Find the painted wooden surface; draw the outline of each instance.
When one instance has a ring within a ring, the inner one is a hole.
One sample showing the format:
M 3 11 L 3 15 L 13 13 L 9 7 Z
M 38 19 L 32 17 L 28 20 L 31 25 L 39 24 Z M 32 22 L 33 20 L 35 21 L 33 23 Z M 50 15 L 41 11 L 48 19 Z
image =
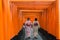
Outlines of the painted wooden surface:
M 4 40 L 4 32 L 3 21 L 3 15 L 2 4 L 2 0 L 0 0 L 0 39 L 3 40 Z
M 20 13 L 20 17 L 18 16 L 19 15 L 19 12 L 18 9 L 20 6 L 14 4 L 11 5 L 12 6 L 10 10 L 10 2 L 9 2 L 10 0 L 0 0 L 0 38 L 1 40 L 9 40 L 20 31 L 19 30 L 21 30 L 22 27 L 21 26 L 22 26 L 22 23 L 19 22 L 22 22 L 22 18 Z M 59 26 L 58 26 L 59 22 L 58 22 L 58 18 L 60 18 L 58 17 L 58 1 L 56 1 L 56 5 L 54 4 L 54 5 L 50 5 L 50 6 L 48 5 L 49 6 L 47 10 L 48 12 L 44 11 L 44 13 L 41 14 L 41 13 L 39 14 L 41 16 L 37 18 L 40 20 L 39 22 L 40 23 L 43 29 L 47 30 L 50 33 L 54 35 L 57 37 L 57 39 L 59 39 Z M 34 14 L 34 13 L 32 13 L 33 15 L 31 16 L 31 20 L 33 20 L 34 17 L 37 17 L 35 16 L 36 15 L 36 13 Z M 27 5 L 25 6 L 26 8 L 30 9 L 30 8 L 33 9 L 34 8 L 34 6 L 33 6 L 30 4 L 31 6 L 28 8 Z M 35 7 L 36 9 L 40 9 L 45 7 L 38 7 L 39 5 L 38 5 Z M 19 1 L 19 0 L 11 0 L 11 1 Z M 27 15 L 24 14 L 24 17 L 27 17 Z M 53 8 L 51 9 L 51 6 L 53 6 Z M 47 0 L 43 0 L 43 1 L 47 1 Z M 23 8 L 24 9 L 24 7 Z M 11 10 L 13 10 L 11 11 Z M 31 15 L 31 14 L 29 16 Z M 48 15 L 46 16 L 46 15 Z M 23 4 L 24 5 L 24 4 Z M 41 6 L 41 5 L 40 5 Z M 54 5 L 55 5 L 55 6 Z M 32 7 L 31 7 L 32 6 Z M 45 6 L 46 7 L 46 6 Z M 32 7 L 33 7 L 33 8 Z M 20 10 L 20 9 L 19 9 Z M 34 16 L 33 15 L 34 15 Z M 33 17 L 32 16 L 33 16 Z M 26 20 L 26 19 L 25 20 Z

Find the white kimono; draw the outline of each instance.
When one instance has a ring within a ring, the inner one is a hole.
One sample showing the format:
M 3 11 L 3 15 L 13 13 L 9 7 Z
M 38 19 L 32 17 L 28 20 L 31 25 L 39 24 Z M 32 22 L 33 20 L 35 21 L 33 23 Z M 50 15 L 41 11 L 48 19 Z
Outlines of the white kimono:
M 25 38 L 30 37 L 31 37 L 31 34 L 32 24 L 30 20 L 28 21 L 26 21 L 25 24 Z
M 38 21 L 34 21 L 33 24 L 33 32 L 35 38 L 38 34 L 38 29 L 40 26 Z

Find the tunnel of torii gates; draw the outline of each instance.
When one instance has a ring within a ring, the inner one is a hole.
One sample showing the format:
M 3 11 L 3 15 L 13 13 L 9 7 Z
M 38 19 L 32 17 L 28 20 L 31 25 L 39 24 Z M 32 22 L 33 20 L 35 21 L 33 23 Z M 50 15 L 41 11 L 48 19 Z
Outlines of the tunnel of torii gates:
M 49 33 L 55 36 L 56 36 L 57 39 L 60 39 L 59 33 L 60 35 L 59 30 L 59 10 L 58 6 L 59 0 L 0 0 L 0 40 L 10 40 L 15 34 L 16 36 L 19 31 L 20 29 L 21 31 L 22 25 L 26 20 L 28 17 L 30 18 L 32 22 L 33 22 L 33 21 L 35 17 L 38 18 L 39 24 L 40 22 L 41 28 L 42 28 L 48 32 Z

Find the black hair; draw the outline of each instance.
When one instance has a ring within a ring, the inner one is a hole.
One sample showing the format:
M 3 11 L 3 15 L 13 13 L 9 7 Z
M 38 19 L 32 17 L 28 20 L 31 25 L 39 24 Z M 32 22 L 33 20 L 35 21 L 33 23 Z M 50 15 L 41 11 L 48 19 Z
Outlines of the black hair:
M 37 18 L 35 18 L 35 21 L 37 21 Z
M 25 25 L 25 23 L 22 24 Z
M 27 20 L 30 20 L 30 18 L 27 18 Z

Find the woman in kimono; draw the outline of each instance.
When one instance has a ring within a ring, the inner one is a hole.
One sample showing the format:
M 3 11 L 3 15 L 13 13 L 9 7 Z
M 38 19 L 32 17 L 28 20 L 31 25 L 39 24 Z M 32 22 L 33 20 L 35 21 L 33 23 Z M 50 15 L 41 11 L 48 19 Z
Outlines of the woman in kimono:
M 29 38 L 31 38 L 31 34 L 32 24 L 29 17 L 28 19 L 27 17 L 27 21 L 25 23 L 25 38 L 31 39 Z
M 35 18 L 35 20 L 33 22 L 33 34 L 35 39 L 37 39 L 38 31 L 39 26 L 40 28 L 39 21 L 38 23 L 37 18 Z

